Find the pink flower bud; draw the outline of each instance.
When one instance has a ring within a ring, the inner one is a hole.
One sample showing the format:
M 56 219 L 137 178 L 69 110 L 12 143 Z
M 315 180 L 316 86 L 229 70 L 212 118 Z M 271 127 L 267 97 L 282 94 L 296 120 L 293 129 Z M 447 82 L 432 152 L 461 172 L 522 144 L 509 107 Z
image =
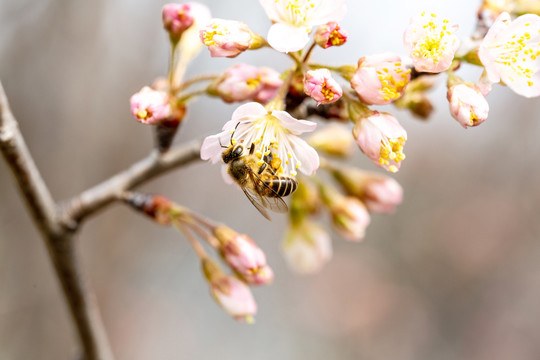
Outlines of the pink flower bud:
M 369 116 L 358 120 L 353 129 L 353 135 L 356 140 L 359 147 L 376 165 L 391 172 L 397 172 L 401 164 L 401 161 L 405 159 L 405 155 L 402 150 L 407 138 L 406 132 L 393 115 L 386 113 L 380 113 L 376 111 Z
M 320 226 L 308 220 L 303 220 L 300 224 L 291 226 L 287 232 L 282 248 L 283 252 L 288 263 L 291 268 L 299 273 L 305 274 L 318 272 L 326 262 L 330 260 L 332 256 L 332 245 L 330 237 L 326 231 Z
M 202 41 L 208 48 L 212 57 L 225 57 L 234 58 L 250 47 L 252 40 L 252 33 L 249 28 L 248 25 L 243 22 L 219 19 L 212 19 L 210 23 L 203 28 L 200 32 L 200 37 Z
M 465 128 L 479 125 L 487 119 L 489 110 L 489 106 L 485 98 L 476 84 L 461 83 L 452 86 L 448 89 L 447 96 L 449 103 L 451 115 Z
M 190 27 L 191 27 L 195 20 L 192 12 L 192 8 L 193 4 L 189 3 L 180 4 L 176 3 L 169 3 L 164 5 L 162 12 L 162 18 L 164 27 L 166 31 L 168 31 L 172 38 L 179 39 L 183 32 Z
M 257 307 L 249 287 L 245 283 L 234 277 L 224 274 L 216 263 L 208 258 L 203 259 L 203 270 L 209 282 L 211 294 L 221 307 L 230 315 L 238 321 L 244 321 L 248 323 L 253 323 L 253 315 L 256 315 Z
M 237 233 L 233 230 L 225 226 L 218 226 L 213 231 L 214 235 L 218 240 L 220 244 L 220 250 L 224 259 L 231 268 L 244 280 L 249 284 L 257 285 L 266 284 L 273 280 L 273 272 L 266 262 L 266 258 L 264 252 L 255 244 L 251 238 L 246 235 Z
M 378 105 L 382 105 L 390 103 L 402 96 L 404 88 L 409 83 L 411 70 L 406 68 L 402 63 L 400 56 L 390 53 L 381 53 L 361 58 L 358 63 L 358 67 L 351 80 L 351 85 L 363 102 L 370 105 L 374 104 Z
M 305 73 L 304 82 L 304 92 L 315 100 L 319 104 L 326 104 L 335 102 L 341 98 L 342 94 L 341 86 L 334 80 L 329 70 L 327 69 L 318 69 L 316 70 L 310 70 Z
M 340 46 L 344 44 L 347 40 L 348 35 L 346 31 L 340 27 L 337 22 L 327 22 L 329 23 L 319 26 L 314 36 L 315 43 L 321 47 L 325 49 L 332 46 Z
M 167 119 L 171 114 L 171 109 L 167 93 L 154 90 L 149 87 L 144 87 L 130 98 L 131 111 L 134 117 L 140 122 L 146 124 L 156 124 Z
M 231 102 L 253 100 L 263 103 L 267 102 L 274 97 L 283 82 L 280 77 L 280 74 L 273 69 L 265 67 L 257 68 L 251 65 L 243 63 L 239 63 L 226 70 L 216 86 L 216 92 L 225 102 Z
M 390 213 L 394 211 L 396 206 L 402 202 L 403 194 L 402 188 L 397 181 L 392 178 L 376 173 L 364 171 L 354 167 L 340 166 L 332 169 L 332 174 L 342 187 L 346 194 L 360 199 L 366 206 L 369 211 L 383 213 Z
M 345 197 L 332 203 L 330 209 L 332 217 L 332 223 L 335 229 L 345 238 L 350 241 L 360 241 L 364 239 L 366 229 L 370 222 L 370 216 L 364 204 L 359 199 L 352 197 Z

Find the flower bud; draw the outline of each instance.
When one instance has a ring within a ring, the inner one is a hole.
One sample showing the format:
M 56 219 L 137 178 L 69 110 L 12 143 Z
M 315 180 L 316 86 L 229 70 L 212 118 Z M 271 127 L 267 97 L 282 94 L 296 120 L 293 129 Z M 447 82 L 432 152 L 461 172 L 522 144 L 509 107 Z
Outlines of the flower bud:
M 346 31 L 340 27 L 337 22 L 329 22 L 325 24 L 320 26 L 319 26 L 314 36 L 315 43 L 321 47 L 325 49 L 332 46 L 340 46 L 344 44 L 347 40 L 348 35 Z
M 193 3 L 186 3 L 182 4 L 174 3 L 169 3 L 164 5 L 162 12 L 162 19 L 165 30 L 168 31 L 173 42 L 177 42 L 184 31 L 191 27 L 195 20 L 192 11 Z
M 246 235 L 237 233 L 233 230 L 225 226 L 218 226 L 213 229 L 213 234 L 219 242 L 221 254 L 229 266 L 245 281 L 249 284 L 256 285 L 267 284 L 273 280 L 273 272 L 266 262 L 266 258 L 264 252 L 255 244 L 251 238 Z
M 143 87 L 139 92 L 133 95 L 130 99 L 131 111 L 134 117 L 140 122 L 146 124 L 156 124 L 168 118 L 171 114 L 171 107 L 169 103 L 169 96 L 165 92 L 153 90 L 149 87 Z
M 318 272 L 326 262 L 330 260 L 332 256 L 332 243 L 329 235 L 322 227 L 311 221 L 305 219 L 297 224 L 292 224 L 287 231 L 282 247 L 282 250 L 289 265 L 292 269 L 299 273 L 305 274 Z
M 251 292 L 249 288 L 245 283 L 234 277 L 224 274 L 217 264 L 209 258 L 204 258 L 202 262 L 203 271 L 210 285 L 210 292 L 219 305 L 230 315 L 238 321 L 252 323 L 257 310 L 257 306 L 254 300 Z
M 200 32 L 200 37 L 202 41 L 208 48 L 212 57 L 226 57 L 233 58 L 249 48 L 251 44 L 253 35 L 247 24 L 243 22 L 219 19 L 212 19 L 210 23 L 205 26 Z
M 257 68 L 251 65 L 243 63 L 239 63 L 226 70 L 215 86 L 215 92 L 226 102 L 233 102 L 251 100 L 255 100 L 262 103 L 266 103 L 275 96 L 280 87 L 283 83 L 278 72 L 268 67 L 263 67 Z
M 305 94 L 313 98 L 319 104 L 326 104 L 335 102 L 340 99 L 342 95 L 342 91 L 341 87 L 333 77 L 328 69 L 319 69 L 315 70 L 310 70 L 305 73 L 304 82 L 304 90 Z
M 308 143 L 315 148 L 326 152 L 331 155 L 345 157 L 351 155 L 354 149 L 354 139 L 351 135 L 349 127 L 348 129 L 344 124 L 332 123 L 318 130 L 308 138 Z
M 405 159 L 405 155 L 402 150 L 407 138 L 406 132 L 393 115 L 386 113 L 380 113 L 376 111 L 367 117 L 359 119 L 355 124 L 353 130 L 353 135 L 360 149 L 378 166 L 392 172 L 397 172 L 401 165 L 401 161 Z
M 154 220 L 157 223 L 161 225 L 170 225 L 173 210 L 178 213 L 182 209 L 163 196 L 128 192 L 123 198 L 124 201 L 138 211 L 143 213 Z
M 487 119 L 489 110 L 489 106 L 485 98 L 476 84 L 464 83 L 460 83 L 452 86 L 448 89 L 447 96 L 449 102 L 450 112 L 453 117 L 465 128 L 479 125 Z
M 354 167 L 348 167 L 342 166 L 332 170 L 332 174 L 342 187 L 347 195 L 356 197 L 364 203 L 369 211 L 381 213 L 392 213 L 397 205 L 402 202 L 403 194 L 402 188 L 397 181 L 392 178 L 376 173 L 364 171 Z
M 411 70 L 406 68 L 403 64 L 399 56 L 391 53 L 381 53 L 361 58 L 358 63 L 358 67 L 351 80 L 351 85 L 363 102 L 369 105 L 375 104 L 382 105 L 390 103 L 402 96 L 404 88 L 409 83 Z
M 324 184 L 319 184 L 323 201 L 329 209 L 331 214 L 333 227 L 345 238 L 350 241 L 361 241 L 364 237 L 366 229 L 370 222 L 370 216 L 364 204 L 358 199 L 354 197 L 344 196 L 330 185 Z

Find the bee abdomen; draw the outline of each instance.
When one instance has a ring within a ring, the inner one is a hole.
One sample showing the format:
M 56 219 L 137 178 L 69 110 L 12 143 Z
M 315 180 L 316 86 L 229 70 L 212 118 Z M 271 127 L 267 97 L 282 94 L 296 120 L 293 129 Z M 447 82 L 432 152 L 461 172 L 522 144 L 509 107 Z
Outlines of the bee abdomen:
M 281 197 L 284 197 L 289 195 L 295 191 L 297 187 L 297 180 L 293 178 L 284 176 L 278 176 L 273 179 L 266 181 L 265 184 L 269 186 L 275 193 L 273 195 L 277 195 Z

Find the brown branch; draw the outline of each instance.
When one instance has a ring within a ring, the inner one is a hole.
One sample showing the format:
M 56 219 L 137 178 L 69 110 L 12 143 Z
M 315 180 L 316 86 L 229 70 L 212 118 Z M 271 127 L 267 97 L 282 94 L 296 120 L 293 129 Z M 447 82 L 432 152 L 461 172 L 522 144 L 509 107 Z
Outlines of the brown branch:
M 61 225 L 55 203 L 45 183 L 42 178 L 23 138 L 17 122 L 10 109 L 3 87 L 0 82 L 0 150 L 8 165 L 22 194 L 32 218 L 40 231 L 45 241 L 58 278 L 60 282 L 81 342 L 85 360 L 109 360 L 113 358 L 105 333 L 104 328 L 92 298 L 81 277 L 73 245 L 73 233 Z
M 63 207 L 63 223 L 70 228 L 74 230 L 87 216 L 91 215 L 100 210 L 114 201 L 121 199 L 124 192 L 132 189 L 166 172 L 195 160 L 200 159 L 200 152 L 201 140 L 195 140 L 191 142 L 173 147 L 163 154 L 155 151 L 143 159 L 134 164 L 129 168 L 117 174 L 97 185 L 85 191 L 66 202 Z

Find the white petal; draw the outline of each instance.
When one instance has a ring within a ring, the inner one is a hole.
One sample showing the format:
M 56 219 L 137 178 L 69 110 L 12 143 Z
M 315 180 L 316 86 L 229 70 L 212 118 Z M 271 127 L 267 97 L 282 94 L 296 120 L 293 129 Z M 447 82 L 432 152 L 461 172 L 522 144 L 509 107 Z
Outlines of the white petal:
M 307 142 L 300 138 L 290 136 L 289 140 L 293 148 L 294 153 L 297 158 L 301 163 L 299 170 L 307 175 L 311 175 L 318 169 L 319 165 L 319 158 L 318 154 L 315 149 L 310 146 Z
M 338 22 L 342 20 L 345 16 L 347 10 L 345 0 L 335 0 L 331 1 L 323 1 L 317 9 L 313 19 L 310 25 L 320 25 L 332 21 Z
M 293 117 L 288 113 L 284 111 L 272 111 L 272 115 L 276 117 L 279 121 L 281 126 L 289 131 L 295 135 L 299 135 L 305 132 L 310 132 L 314 131 L 317 126 L 315 122 L 304 120 L 298 120 Z
M 279 21 L 280 17 L 277 11 L 276 6 L 276 1 L 274 0 L 259 0 L 260 3 L 270 20 L 275 21 Z
M 536 72 L 531 79 L 526 78 L 523 76 L 518 77 L 516 76 L 505 79 L 505 84 L 511 89 L 518 94 L 525 97 L 529 98 L 536 97 L 540 95 L 540 73 Z M 530 81 L 533 83 L 530 87 L 528 83 Z M 516 79 L 513 82 L 512 79 Z
M 253 118 L 254 119 L 264 116 L 268 113 L 264 106 L 258 103 L 254 102 L 250 102 L 240 106 L 233 112 L 231 120 L 226 125 L 232 122 L 237 123 L 241 121 Z M 225 130 L 225 125 L 224 128 Z
M 478 86 L 482 95 L 486 96 L 492 90 L 492 86 L 495 82 L 492 82 L 488 76 L 488 73 L 484 70 L 478 82 Z
M 309 41 L 309 31 L 312 30 L 308 27 L 297 27 L 283 23 L 277 23 L 272 25 L 268 33 L 268 43 L 276 50 L 282 52 L 291 52 L 301 50 Z
M 214 135 L 209 136 L 205 138 L 201 147 L 200 154 L 202 160 L 211 160 L 211 162 L 215 164 L 217 162 L 221 159 L 221 153 L 223 150 L 223 146 L 227 146 L 230 140 L 227 140 L 230 136 L 228 131 L 227 131 Z

